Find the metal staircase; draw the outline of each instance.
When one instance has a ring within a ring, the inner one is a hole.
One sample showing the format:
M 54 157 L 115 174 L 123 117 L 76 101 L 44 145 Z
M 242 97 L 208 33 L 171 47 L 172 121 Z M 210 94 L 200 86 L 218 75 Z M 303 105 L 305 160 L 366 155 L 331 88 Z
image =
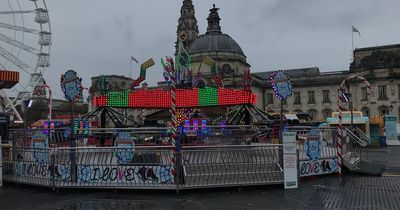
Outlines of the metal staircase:
M 349 170 L 354 171 L 358 170 L 359 168 L 361 158 L 359 153 L 354 151 L 350 152 L 349 152 L 341 158 L 343 158 L 343 165 L 347 167 Z
M 368 143 L 368 146 L 371 142 L 371 138 L 365 134 L 362 130 L 357 127 L 354 128 L 355 132 L 359 133 L 358 134 L 358 137 L 362 139 L 363 141 Z
M 364 132 L 357 128 L 350 129 L 346 127 L 344 130 L 347 136 L 351 139 L 350 143 L 358 143 L 352 145 L 353 149 L 345 154 L 343 157 L 343 165 L 351 171 L 368 174 L 375 175 L 381 175 L 384 169 L 384 165 L 380 164 L 373 163 L 367 162 L 362 160 L 362 151 L 360 147 L 365 147 L 370 144 L 371 140 Z
M 348 128 L 344 128 L 344 130 L 347 136 L 349 137 L 355 142 L 362 147 L 364 147 L 368 146 L 371 140 L 370 139 L 367 135 L 357 128 L 352 130 Z

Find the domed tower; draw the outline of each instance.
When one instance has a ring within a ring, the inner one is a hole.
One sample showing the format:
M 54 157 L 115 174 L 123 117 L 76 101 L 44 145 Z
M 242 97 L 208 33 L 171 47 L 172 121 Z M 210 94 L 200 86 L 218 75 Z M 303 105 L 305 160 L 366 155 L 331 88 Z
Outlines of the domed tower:
M 177 40 L 175 44 L 175 50 L 176 48 L 175 54 L 177 54 L 178 49 L 178 45 L 177 45 L 179 41 L 182 41 L 183 45 L 184 45 L 185 49 L 189 49 L 194 40 L 197 38 L 199 33 L 198 28 L 197 21 L 195 17 L 195 11 L 194 6 L 191 0 L 184 0 L 180 11 L 181 15 L 178 21 L 177 34 Z
M 192 57 L 192 65 L 193 77 L 195 77 L 200 66 L 204 58 L 208 56 L 214 60 L 217 64 L 219 72 L 226 86 L 236 86 L 236 84 L 241 84 L 241 79 L 244 70 L 250 67 L 246 60 L 246 56 L 237 42 L 228 35 L 221 32 L 220 19 L 218 12 L 219 8 L 216 8 L 214 4 L 207 19 L 208 23 L 207 32 L 204 34 L 199 36 L 192 44 L 189 51 Z M 202 65 L 200 71 L 204 78 L 207 78 L 211 71 L 204 65 Z M 212 85 L 212 81 L 207 80 L 208 85 Z

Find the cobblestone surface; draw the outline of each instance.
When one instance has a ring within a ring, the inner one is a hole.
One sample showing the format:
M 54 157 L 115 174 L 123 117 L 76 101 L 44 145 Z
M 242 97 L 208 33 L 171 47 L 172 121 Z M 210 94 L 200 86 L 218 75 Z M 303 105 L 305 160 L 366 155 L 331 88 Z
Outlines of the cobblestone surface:
M 32 188 L 8 186 L 0 190 L 0 209 L 37 209 L 60 210 L 83 210 L 90 209 L 107 210 L 116 209 L 120 210 L 129 209 L 137 210 L 146 209 L 182 209 L 186 210 L 205 209 L 209 210 L 216 209 L 320 209 L 400 209 L 400 177 L 395 176 L 387 177 L 378 177 L 354 175 L 349 175 L 341 179 L 335 176 L 317 177 L 311 180 L 302 180 L 299 189 L 283 190 L 281 186 L 269 186 L 253 188 L 244 188 L 238 191 L 238 188 L 189 191 L 182 192 L 179 197 L 173 192 L 142 192 L 136 191 L 124 192 L 120 191 L 116 193 L 110 192 L 66 190 L 55 193 L 43 188 Z

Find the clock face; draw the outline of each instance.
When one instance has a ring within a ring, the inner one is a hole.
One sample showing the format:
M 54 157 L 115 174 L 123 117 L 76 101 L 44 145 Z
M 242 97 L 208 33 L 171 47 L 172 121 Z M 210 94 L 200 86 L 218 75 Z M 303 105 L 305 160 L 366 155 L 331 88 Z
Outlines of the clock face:
M 182 41 L 186 41 L 187 37 L 187 33 L 184 31 L 180 33 L 179 36 L 180 40 Z

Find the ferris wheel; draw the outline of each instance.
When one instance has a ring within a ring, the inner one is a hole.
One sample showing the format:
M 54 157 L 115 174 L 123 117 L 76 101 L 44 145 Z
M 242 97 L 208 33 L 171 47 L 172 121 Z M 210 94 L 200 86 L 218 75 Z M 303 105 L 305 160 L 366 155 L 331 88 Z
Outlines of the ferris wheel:
M 50 21 L 45 0 L 0 0 L 0 69 L 5 70 L 20 71 L 20 82 L 13 89 L 0 91 L 0 95 L 2 99 L 0 108 L 2 112 L 11 112 L 18 120 L 22 120 L 21 115 L 17 112 L 16 106 L 29 99 L 34 95 L 35 88 L 39 87 L 44 83 L 43 76 L 45 70 L 49 65 L 50 48 L 52 43 Z

